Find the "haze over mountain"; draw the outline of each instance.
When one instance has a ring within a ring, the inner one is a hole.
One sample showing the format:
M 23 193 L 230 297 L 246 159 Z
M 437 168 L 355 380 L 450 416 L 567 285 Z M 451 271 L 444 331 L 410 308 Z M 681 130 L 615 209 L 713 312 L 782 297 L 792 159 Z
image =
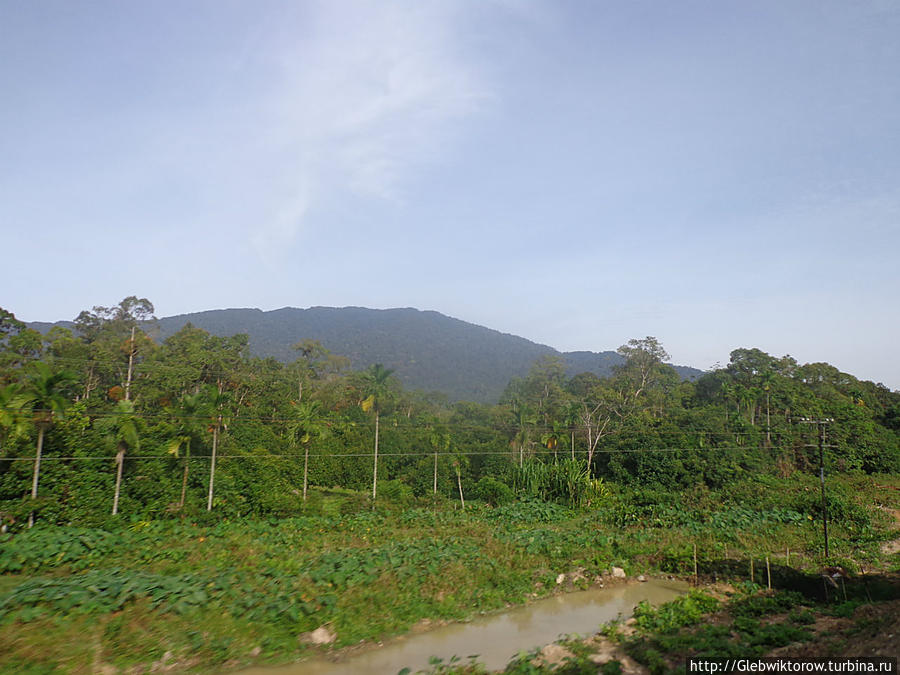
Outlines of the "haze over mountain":
M 496 402 L 512 377 L 525 375 L 536 359 L 547 355 L 560 356 L 565 360 L 568 374 L 592 372 L 601 376 L 609 375 L 613 366 L 624 361 L 615 351 L 562 353 L 546 345 L 446 316 L 438 312 L 404 308 L 378 310 L 359 307 L 314 307 L 303 309 L 286 307 L 278 310 L 240 309 L 213 310 L 160 318 L 153 337 L 163 341 L 188 323 L 219 336 L 247 333 L 252 354 L 264 357 L 270 356 L 285 362 L 295 360 L 299 353 L 291 347 L 306 338 L 318 340 L 333 353 L 348 357 L 353 369 L 363 369 L 377 361 L 396 370 L 395 374 L 405 388 L 442 392 L 451 399 Z M 682 377 L 694 378 L 703 372 L 690 367 L 676 366 Z M 39 330 L 47 330 L 51 324 L 35 323 L 30 325 Z

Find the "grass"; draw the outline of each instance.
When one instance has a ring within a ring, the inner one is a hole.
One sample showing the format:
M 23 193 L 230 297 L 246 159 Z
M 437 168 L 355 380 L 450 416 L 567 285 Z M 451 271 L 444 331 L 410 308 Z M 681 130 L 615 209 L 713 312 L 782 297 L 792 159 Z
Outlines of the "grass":
M 179 669 L 203 672 L 296 659 L 317 649 L 298 641 L 298 635 L 326 624 L 338 635 L 332 649 L 401 634 L 422 618 L 456 620 L 556 591 L 555 575 L 581 567 L 587 579 L 621 565 L 631 574 L 659 571 L 690 573 L 695 542 L 702 574 L 726 576 L 725 546 L 734 565 L 731 576 L 740 576 L 749 556 L 777 555 L 790 546 L 793 567 L 812 569 L 821 564 L 819 523 L 797 508 L 810 485 L 797 480 L 769 486 L 774 494 L 747 509 L 733 495 L 752 492 L 752 485 L 740 485 L 723 494 L 651 495 L 613 487 L 606 501 L 595 509 L 576 511 L 532 499 L 494 508 L 474 503 L 463 513 L 450 502 L 402 507 L 385 504 L 348 513 L 349 507 L 366 503 L 353 493 L 316 492 L 307 515 L 283 519 L 234 521 L 205 524 L 175 521 L 136 522 L 105 529 L 48 527 L 0 537 L 0 672 L 95 672 L 104 666 L 145 669 L 167 657 Z M 888 522 L 872 504 L 897 505 L 897 478 L 878 477 L 880 488 L 848 478 L 847 520 L 832 524 L 833 558 L 869 568 L 892 565 L 877 550 L 890 535 Z M 770 600 L 747 600 L 732 621 L 761 649 L 804 635 L 810 607 L 772 605 Z M 648 661 L 679 648 L 680 632 L 663 630 L 669 623 L 713 611 L 692 594 L 670 615 L 639 607 L 637 619 L 659 634 L 654 641 L 632 649 Z M 720 648 L 720 627 L 695 628 L 692 638 Z M 779 627 L 762 620 L 771 614 L 786 614 Z M 639 520 L 623 525 L 623 514 L 642 513 Z M 525 658 L 514 672 L 528 672 Z

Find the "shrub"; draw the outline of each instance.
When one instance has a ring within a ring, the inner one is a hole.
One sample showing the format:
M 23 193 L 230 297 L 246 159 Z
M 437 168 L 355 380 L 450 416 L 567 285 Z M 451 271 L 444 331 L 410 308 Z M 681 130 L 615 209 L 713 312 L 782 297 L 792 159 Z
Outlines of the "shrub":
M 473 492 L 474 498 L 485 502 L 493 506 L 502 506 L 510 503 L 514 500 L 515 496 L 512 490 L 504 483 L 490 476 L 485 476 L 480 479 L 476 485 Z

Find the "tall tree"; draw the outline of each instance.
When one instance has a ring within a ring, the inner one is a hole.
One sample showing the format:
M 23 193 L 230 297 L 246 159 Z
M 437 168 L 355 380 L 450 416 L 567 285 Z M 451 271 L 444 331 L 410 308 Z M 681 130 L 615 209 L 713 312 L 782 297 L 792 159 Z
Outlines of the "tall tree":
M 380 416 L 393 393 L 392 381 L 391 376 L 395 370 L 384 367 L 382 363 L 375 363 L 363 375 L 364 394 L 368 394 L 361 404 L 364 411 L 373 410 L 375 420 L 373 476 L 373 487 L 372 494 L 373 502 L 377 495 L 377 481 L 379 438 L 379 422 Z
M 438 477 L 438 465 L 439 453 L 443 452 L 445 453 L 449 451 L 451 440 L 451 436 L 446 430 L 437 428 L 430 429 L 429 440 L 433 450 L 433 495 L 437 495 Z
M 526 447 L 530 449 L 533 442 L 531 439 L 531 434 L 533 427 L 537 422 L 537 418 L 532 408 L 523 401 L 518 398 L 514 398 L 511 403 L 511 409 L 515 431 L 512 443 L 514 449 L 518 449 L 519 466 L 523 466 Z
M 37 498 L 42 453 L 45 434 L 56 419 L 63 417 L 69 404 L 67 395 L 69 387 L 75 379 L 74 375 L 65 370 L 55 371 L 44 362 L 36 361 L 29 365 L 22 387 L 15 399 L 14 407 L 30 411 L 37 434 L 36 448 L 31 495 L 32 501 Z M 34 511 L 29 514 L 28 528 L 33 527 Z
M 112 515 L 117 515 L 120 496 L 120 492 L 125 454 L 128 449 L 138 450 L 140 446 L 137 415 L 135 415 L 133 402 L 128 400 L 122 400 L 117 402 L 116 406 L 112 414 L 102 423 L 108 439 L 116 447 L 116 478 L 112 511 Z
M 184 507 L 189 471 L 192 445 L 195 439 L 199 434 L 200 427 L 205 410 L 203 396 L 201 392 L 193 394 L 186 394 L 182 396 L 177 407 L 169 409 L 169 413 L 174 417 L 175 431 L 175 436 L 169 443 L 168 452 L 176 458 L 183 454 L 184 460 L 181 494 L 178 506 L 179 511 Z
M 207 510 L 212 511 L 217 453 L 220 436 L 227 422 L 227 407 L 231 400 L 230 394 L 212 386 L 208 386 L 205 391 L 206 396 L 204 402 L 206 411 L 212 416 L 211 430 L 213 435 L 208 491 Z
M 322 411 L 320 403 L 316 401 L 305 401 L 297 404 L 294 415 L 289 428 L 292 442 L 301 444 L 304 449 L 304 462 L 302 500 L 307 501 L 308 479 L 309 453 L 310 445 L 313 439 L 321 436 L 327 428 L 322 419 Z

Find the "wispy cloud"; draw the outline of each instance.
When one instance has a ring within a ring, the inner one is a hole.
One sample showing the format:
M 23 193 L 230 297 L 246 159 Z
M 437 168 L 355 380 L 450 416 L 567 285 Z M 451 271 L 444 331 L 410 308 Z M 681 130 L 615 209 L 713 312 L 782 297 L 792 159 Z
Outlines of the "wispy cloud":
M 438 160 L 459 131 L 458 122 L 477 111 L 488 98 L 486 83 L 460 48 L 461 18 L 454 3 L 374 3 L 348 0 L 317 4 L 311 12 L 293 18 L 278 30 L 278 42 L 268 48 L 275 59 L 272 76 L 277 83 L 265 103 L 268 130 L 263 143 L 273 155 L 278 155 L 291 179 L 272 195 L 261 224 L 256 223 L 253 244 L 264 257 L 290 244 L 300 233 L 308 214 L 348 194 L 371 199 L 403 201 L 405 183 L 416 168 Z

